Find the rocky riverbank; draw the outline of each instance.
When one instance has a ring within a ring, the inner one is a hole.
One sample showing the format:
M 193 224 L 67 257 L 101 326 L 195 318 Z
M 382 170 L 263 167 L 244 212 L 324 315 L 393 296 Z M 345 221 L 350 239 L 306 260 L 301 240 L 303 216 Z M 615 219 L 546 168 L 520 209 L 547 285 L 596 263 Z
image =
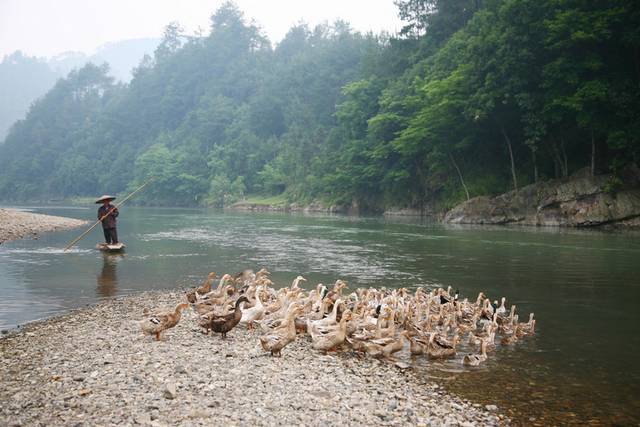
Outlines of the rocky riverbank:
M 362 359 L 349 352 L 323 355 L 310 349 L 308 339 L 300 337 L 283 351 L 283 358 L 272 358 L 260 348 L 257 333 L 238 327 L 224 341 L 218 336 L 206 336 L 200 332 L 190 312 L 186 312 L 180 324 L 166 332 L 166 342 L 156 342 L 142 336 L 135 319 L 141 318 L 144 309 L 172 308 L 183 295 L 181 291 L 168 292 L 150 292 L 107 301 L 94 306 L 44 321 L 33 323 L 0 339 L 0 425 L 191 425 L 448 425 L 453 426 L 506 425 L 510 421 L 496 414 L 496 408 L 490 405 L 488 410 L 444 392 L 436 385 L 414 374 L 412 370 L 371 359 Z
M 511 224 L 541 226 L 592 227 L 599 226 L 608 226 L 629 228 L 640 227 L 640 171 L 636 169 L 630 172 L 624 184 L 616 181 L 609 175 L 591 176 L 584 171 L 562 180 L 553 180 L 530 185 L 495 197 L 479 196 L 457 206 L 445 214 L 444 222 L 454 224 Z
M 265 203 L 253 203 L 245 201 L 241 201 L 225 207 L 225 210 L 233 211 L 256 212 L 286 212 L 309 213 L 340 214 L 354 214 L 353 209 L 342 205 L 336 205 L 328 206 L 320 202 L 314 202 L 306 205 L 302 205 L 297 203 L 271 204 Z
M 44 232 L 69 229 L 85 225 L 86 221 L 56 216 L 38 214 L 10 209 L 0 209 L 0 244 L 6 241 L 19 239 L 29 236 L 36 236 L 40 233 Z

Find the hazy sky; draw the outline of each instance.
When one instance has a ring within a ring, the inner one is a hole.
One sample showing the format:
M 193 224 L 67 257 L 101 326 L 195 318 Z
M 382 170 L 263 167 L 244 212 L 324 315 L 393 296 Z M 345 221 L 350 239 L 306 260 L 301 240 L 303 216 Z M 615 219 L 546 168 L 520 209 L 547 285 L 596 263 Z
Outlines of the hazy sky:
M 210 15 L 222 4 L 224 0 L 0 0 L 0 57 L 19 49 L 30 55 L 49 57 L 67 51 L 81 51 L 90 54 L 99 46 L 105 43 L 134 38 L 159 37 L 167 23 L 177 20 L 189 34 L 201 27 L 208 31 Z M 382 30 L 394 32 L 402 27 L 392 0 L 235 0 L 247 18 L 253 18 L 267 34 L 272 41 L 279 41 L 291 26 L 301 20 L 313 25 L 326 20 L 330 22 L 338 18 L 346 20 L 357 30 L 378 32 Z

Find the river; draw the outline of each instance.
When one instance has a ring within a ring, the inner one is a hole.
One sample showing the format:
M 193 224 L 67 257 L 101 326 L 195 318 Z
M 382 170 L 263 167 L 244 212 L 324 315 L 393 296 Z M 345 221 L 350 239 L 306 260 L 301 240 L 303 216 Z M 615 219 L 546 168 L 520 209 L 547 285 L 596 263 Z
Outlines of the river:
M 608 232 L 559 229 L 442 226 L 417 220 L 393 220 L 331 216 L 224 213 L 218 211 L 127 207 L 122 210 L 118 232 L 128 248 L 124 255 L 104 255 L 93 248 L 102 236 L 98 229 L 66 254 L 61 249 L 82 230 L 46 233 L 37 240 L 13 241 L 0 245 L 0 330 L 9 328 L 107 298 L 148 289 L 185 287 L 200 283 L 209 271 L 234 273 L 245 268 L 268 267 L 278 285 L 288 285 L 298 273 L 307 277 L 309 287 L 319 282 L 332 283 L 339 277 L 349 282 L 351 290 L 361 286 L 415 287 L 451 286 L 473 300 L 481 290 L 494 300 L 506 295 L 507 305 L 516 304 L 522 321 L 535 311 L 538 335 L 510 347 L 498 347 L 486 365 L 477 369 L 463 369 L 458 360 L 434 364 L 422 359 L 413 360 L 415 369 L 441 383 L 446 388 L 480 403 L 494 403 L 522 424 L 638 424 L 640 420 L 640 369 L 638 365 L 640 346 L 640 235 L 636 232 Z M 35 207 L 31 211 L 92 220 L 96 209 L 60 207 Z

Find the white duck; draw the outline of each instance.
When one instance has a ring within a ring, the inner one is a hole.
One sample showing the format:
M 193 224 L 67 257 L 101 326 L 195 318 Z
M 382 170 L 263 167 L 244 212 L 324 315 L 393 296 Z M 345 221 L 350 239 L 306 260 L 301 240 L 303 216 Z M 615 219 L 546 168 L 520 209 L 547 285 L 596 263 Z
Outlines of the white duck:
M 240 323 L 247 325 L 248 329 L 253 329 L 253 322 L 260 320 L 264 317 L 266 309 L 261 300 L 262 287 L 260 286 L 256 289 L 255 298 L 255 305 L 250 308 L 242 310 L 242 315 Z

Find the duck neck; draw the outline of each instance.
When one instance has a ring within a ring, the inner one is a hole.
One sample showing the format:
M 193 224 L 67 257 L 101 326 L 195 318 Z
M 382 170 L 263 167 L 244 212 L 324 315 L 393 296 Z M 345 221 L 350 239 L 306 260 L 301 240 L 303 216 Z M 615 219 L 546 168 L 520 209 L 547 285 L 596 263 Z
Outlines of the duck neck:
M 288 329 L 288 333 L 295 335 L 296 332 L 295 328 L 295 324 L 294 320 L 297 313 L 296 310 L 292 310 L 288 312 L 286 317 L 284 323 Z
M 242 303 L 247 301 L 249 300 L 245 297 L 242 297 L 238 299 L 235 304 L 235 311 L 237 312 L 241 312 L 240 307 Z
M 377 319 L 376 326 L 376 337 L 378 337 L 381 335 L 382 323 L 384 321 L 383 317 L 385 317 L 381 314 L 379 314 Z
M 347 320 L 347 316 L 344 315 L 344 312 L 343 314 L 339 325 L 341 334 L 346 334 Z
M 181 316 L 181 311 L 182 311 L 184 307 L 182 305 L 178 305 L 175 309 L 174 312 L 174 316 L 179 319 Z
M 259 286 L 258 288 L 255 295 L 255 307 L 260 308 L 260 309 L 263 308 L 263 304 L 260 297 L 261 288 Z
M 338 306 L 341 304 L 341 301 L 339 300 L 334 303 L 333 309 L 331 313 L 330 320 L 334 322 L 336 321 L 337 317 Z

